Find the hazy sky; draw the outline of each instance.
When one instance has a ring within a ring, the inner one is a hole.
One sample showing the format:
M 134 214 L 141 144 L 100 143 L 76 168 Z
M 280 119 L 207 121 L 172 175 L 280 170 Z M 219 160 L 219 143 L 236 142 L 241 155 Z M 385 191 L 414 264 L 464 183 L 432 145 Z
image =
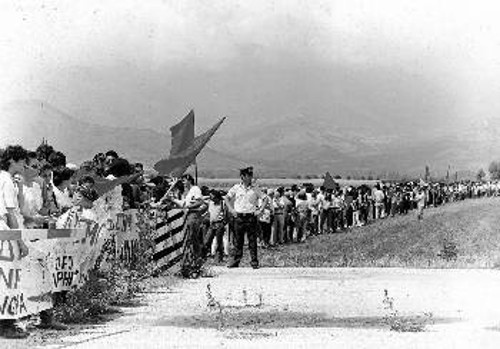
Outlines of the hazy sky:
M 204 126 L 213 123 L 219 115 L 228 115 L 246 124 L 271 117 L 289 117 L 313 111 L 309 117 L 324 113 L 350 98 L 380 119 L 401 120 L 403 125 L 411 119 L 420 118 L 429 122 L 500 116 L 500 25 L 497 1 L 467 1 L 359 0 L 329 1 L 270 0 L 94 1 L 0 1 L 0 104 L 17 99 L 37 99 L 44 100 L 73 115 L 101 123 L 136 127 L 165 128 L 192 108 L 196 111 L 198 124 Z

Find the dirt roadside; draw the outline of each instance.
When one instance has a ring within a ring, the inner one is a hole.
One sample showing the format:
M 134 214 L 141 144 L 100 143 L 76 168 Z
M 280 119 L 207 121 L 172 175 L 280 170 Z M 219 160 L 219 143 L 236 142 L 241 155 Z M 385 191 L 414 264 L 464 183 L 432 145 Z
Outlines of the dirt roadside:
M 230 269 L 214 268 L 215 277 L 189 280 L 142 295 L 143 306 L 135 308 L 126 308 L 123 315 L 105 324 L 73 332 L 60 338 L 32 344 L 45 348 L 155 348 L 288 347 L 299 348 L 340 346 L 345 347 L 428 347 L 451 348 L 497 347 L 500 342 L 500 272 L 493 270 L 438 270 L 373 268 L 367 269 L 294 268 Z M 22 343 L 15 343 L 14 348 L 23 348 Z

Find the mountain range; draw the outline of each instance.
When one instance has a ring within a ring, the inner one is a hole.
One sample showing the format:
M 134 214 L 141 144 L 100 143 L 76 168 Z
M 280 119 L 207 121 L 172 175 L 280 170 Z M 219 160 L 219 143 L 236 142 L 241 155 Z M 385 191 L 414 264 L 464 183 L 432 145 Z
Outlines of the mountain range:
M 364 118 L 363 124 L 353 126 L 344 121 L 361 113 L 367 113 L 365 109 L 347 106 L 341 111 L 345 114 L 341 122 L 330 116 L 310 118 L 303 115 L 274 118 L 256 123 L 247 122 L 243 128 L 231 123 L 230 115 L 225 124 L 198 157 L 198 165 L 201 175 L 224 177 L 237 175 L 237 169 L 246 165 L 254 165 L 261 176 L 294 176 L 298 174 L 321 174 L 327 171 L 343 175 L 353 173 L 380 175 L 386 173 L 421 174 L 427 164 L 435 175 L 443 175 L 450 164 L 453 171 L 486 169 L 489 163 L 496 158 L 495 152 L 500 145 L 500 122 L 496 119 L 471 120 L 467 123 L 412 128 L 405 130 L 397 129 L 393 132 L 374 118 Z M 119 126 L 102 125 L 85 121 L 82 116 L 74 117 L 44 101 L 34 100 L 22 100 L 4 105 L 0 110 L 0 146 L 16 143 L 32 149 L 37 147 L 44 138 L 57 149 L 63 151 L 70 162 L 77 163 L 92 158 L 94 154 L 112 149 L 132 161 L 140 161 L 150 166 L 160 159 L 167 156 L 170 146 L 170 135 L 160 130 L 130 128 Z M 164 131 L 179 120 L 170 120 L 170 125 L 161 125 Z

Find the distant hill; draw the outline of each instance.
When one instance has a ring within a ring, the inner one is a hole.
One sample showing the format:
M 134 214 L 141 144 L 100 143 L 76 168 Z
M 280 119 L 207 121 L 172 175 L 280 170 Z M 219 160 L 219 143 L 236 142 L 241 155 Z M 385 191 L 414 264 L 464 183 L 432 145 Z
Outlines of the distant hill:
M 63 151 L 67 156 L 69 162 L 79 163 L 92 158 L 96 153 L 114 149 L 122 156 L 134 162 L 139 161 L 151 166 L 160 159 L 168 155 L 171 141 L 169 135 L 151 130 L 126 128 L 118 126 L 114 127 L 98 125 L 81 121 L 45 102 L 44 101 L 17 101 L 4 106 L 0 109 L 0 147 L 9 144 L 20 144 L 30 149 L 35 149 L 44 138 L 57 149 Z M 199 158 L 200 170 L 208 174 L 217 175 L 219 169 L 230 169 L 234 171 L 247 163 L 243 161 L 207 147 L 203 151 Z
M 334 120 L 319 117 L 313 120 L 303 117 L 290 117 L 262 122 L 256 125 L 238 128 L 233 125 L 223 125 L 206 148 L 198 158 L 200 175 L 211 177 L 237 176 L 237 169 L 245 165 L 255 165 L 261 176 L 293 176 L 297 174 L 318 175 L 327 171 L 340 174 L 352 173 L 379 174 L 394 171 L 413 174 L 422 173 L 425 165 L 430 165 L 431 170 L 443 174 L 449 164 L 455 169 L 475 171 L 481 167 L 486 168 L 489 162 L 498 154 L 500 159 L 500 123 L 494 119 L 480 122 L 471 121 L 465 128 L 458 128 L 453 125 L 437 128 L 419 129 L 382 134 L 368 124 L 356 126 L 336 125 Z M 97 125 L 82 121 L 42 101 L 17 101 L 4 106 L 0 109 L 0 146 L 17 143 L 33 149 L 45 138 L 50 144 L 66 153 L 69 161 L 77 163 L 92 158 L 94 154 L 112 149 L 132 161 L 140 161 L 150 166 L 168 154 L 170 146 L 170 135 L 152 130 Z

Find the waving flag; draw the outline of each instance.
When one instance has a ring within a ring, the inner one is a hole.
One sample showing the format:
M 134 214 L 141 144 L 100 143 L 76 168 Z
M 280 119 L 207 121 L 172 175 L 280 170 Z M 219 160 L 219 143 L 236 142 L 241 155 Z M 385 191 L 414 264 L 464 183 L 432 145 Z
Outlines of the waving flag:
M 171 134 L 171 144 L 170 157 L 174 157 L 183 152 L 192 146 L 194 139 L 194 112 L 192 109 L 179 123 L 175 125 L 170 128 Z
M 191 146 L 175 156 L 171 156 L 167 159 L 161 160 L 154 165 L 154 169 L 158 171 L 160 174 L 178 177 L 182 175 L 186 170 L 195 160 L 197 156 L 205 146 L 218 129 L 225 119 L 225 116 L 213 126 L 209 130 L 195 138 Z

